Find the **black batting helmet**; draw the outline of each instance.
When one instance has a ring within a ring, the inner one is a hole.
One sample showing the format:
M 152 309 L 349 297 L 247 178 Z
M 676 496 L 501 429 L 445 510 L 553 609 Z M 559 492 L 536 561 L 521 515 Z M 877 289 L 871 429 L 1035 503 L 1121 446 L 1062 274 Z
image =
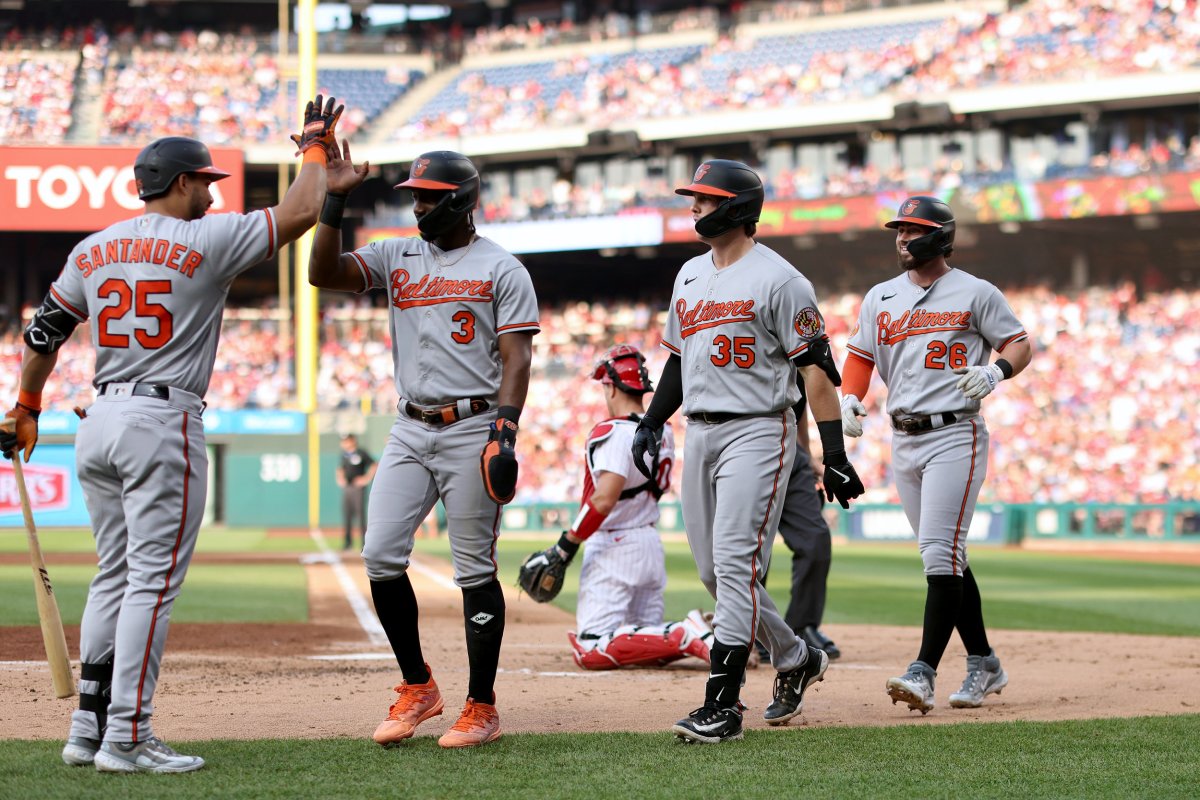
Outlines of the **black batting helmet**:
M 215 181 L 230 177 L 228 173 L 214 167 L 210 152 L 202 142 L 186 137 L 172 136 L 158 139 L 142 149 L 135 160 L 134 173 L 139 198 L 143 200 L 152 199 L 167 192 L 176 178 L 183 173 L 201 173 L 213 176 Z
M 607 385 L 614 385 L 623 392 L 639 396 L 654 390 L 645 365 L 645 359 L 638 349 L 630 345 L 622 344 L 609 349 L 597 364 L 591 378 Z
M 700 237 L 712 238 L 749 223 L 758 222 L 764 201 L 764 189 L 760 177 L 747 165 L 736 161 L 721 159 L 713 159 L 702 163 L 696 170 L 691 184 L 676 189 L 674 193 L 688 196 L 698 194 L 712 195 L 725 198 L 713 212 L 696 221 L 695 228 Z
M 418 220 L 418 228 L 423 239 L 431 241 L 447 232 L 476 207 L 480 192 L 480 177 L 475 165 L 464 155 L 451 151 L 430 151 L 419 156 L 411 163 L 409 178 L 393 188 L 421 189 L 447 192 L 436 205 Z
M 948 256 L 952 253 L 955 234 L 955 219 L 949 206 L 944 202 L 932 196 L 913 196 L 906 199 L 900 206 L 896 218 L 886 223 L 885 227 L 894 229 L 902 223 L 910 223 L 934 229 L 930 233 L 907 242 L 907 250 L 917 261 L 928 261 L 939 256 Z

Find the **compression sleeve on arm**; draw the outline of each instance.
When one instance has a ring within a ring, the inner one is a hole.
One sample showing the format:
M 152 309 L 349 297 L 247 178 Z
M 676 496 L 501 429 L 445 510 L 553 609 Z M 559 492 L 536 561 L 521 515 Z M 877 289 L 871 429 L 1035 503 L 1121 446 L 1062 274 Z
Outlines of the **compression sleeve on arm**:
M 670 355 L 664 367 L 650 405 L 645 416 L 657 422 L 660 427 L 665 422 L 681 407 L 683 398 L 681 359 L 679 355 Z
M 843 367 L 843 382 L 841 387 L 843 396 L 853 394 L 861 401 L 865 399 L 869 387 L 873 365 L 866 360 L 850 353 Z

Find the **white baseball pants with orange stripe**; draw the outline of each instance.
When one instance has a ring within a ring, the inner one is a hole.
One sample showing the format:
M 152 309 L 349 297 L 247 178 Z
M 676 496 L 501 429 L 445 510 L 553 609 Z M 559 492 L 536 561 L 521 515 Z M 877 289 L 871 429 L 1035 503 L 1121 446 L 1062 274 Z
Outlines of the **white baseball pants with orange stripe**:
M 961 575 L 968 565 L 966 541 L 979 493 L 987 471 L 989 448 L 989 432 L 982 416 L 972 416 L 945 427 L 918 434 L 892 433 L 892 463 L 898 493 L 906 515 L 916 535 L 926 575 Z
M 113 660 L 112 694 L 104 740 L 114 742 L 144 741 L 154 735 L 151 726 L 153 700 L 173 603 L 179 593 L 192 556 L 202 520 L 208 481 L 208 462 L 199 396 L 173 389 L 169 400 L 119 393 L 110 386 L 109 393 L 98 398 L 80 424 L 76 442 L 77 467 L 94 533 L 99 570 L 91 583 L 81 623 L 80 657 L 83 663 L 100 664 Z M 98 739 L 96 714 L 79 710 L 72 714 L 71 735 Z M 80 693 L 95 693 L 95 683 L 80 681 Z
M 682 507 L 688 541 L 702 581 L 716 601 L 713 626 L 716 639 L 727 646 L 754 646 L 755 637 L 769 649 L 774 667 L 781 672 L 796 668 L 806 656 L 803 644 L 783 619 L 760 580 L 768 568 L 796 449 L 796 420 L 790 408 L 767 416 L 743 417 L 720 423 L 688 422 L 685 450 Z

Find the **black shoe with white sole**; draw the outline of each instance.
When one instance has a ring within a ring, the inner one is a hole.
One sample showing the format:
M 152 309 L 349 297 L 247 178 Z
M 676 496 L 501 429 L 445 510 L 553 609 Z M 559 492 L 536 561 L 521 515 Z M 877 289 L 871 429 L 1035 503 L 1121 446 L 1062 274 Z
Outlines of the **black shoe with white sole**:
M 800 634 L 801 637 L 808 645 L 825 651 L 831 661 L 838 659 L 841 654 L 840 650 L 833 641 L 828 638 L 817 626 L 805 626 Z
M 801 712 L 804 692 L 812 684 L 822 680 L 829 663 L 829 658 L 825 651 L 808 646 L 808 659 L 804 664 L 788 672 L 778 672 L 773 691 L 773 701 L 764 712 L 764 720 L 771 725 L 782 725 Z
M 726 741 L 743 739 L 742 714 L 738 707 L 717 707 L 706 704 L 692 712 L 685 718 L 676 723 L 672 728 L 677 738 L 687 743 L 718 743 Z

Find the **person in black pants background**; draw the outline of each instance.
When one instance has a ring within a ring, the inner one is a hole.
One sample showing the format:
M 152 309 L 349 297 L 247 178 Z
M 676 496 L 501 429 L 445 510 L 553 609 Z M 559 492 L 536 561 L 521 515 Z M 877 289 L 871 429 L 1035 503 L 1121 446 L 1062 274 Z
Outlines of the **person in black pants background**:
M 357 438 L 354 433 L 344 433 L 341 439 L 341 450 L 337 473 L 337 485 L 342 488 L 343 498 L 342 502 L 344 530 L 343 550 L 350 550 L 353 545 L 353 530 L 356 519 L 362 536 L 365 537 L 366 525 L 366 488 L 373 478 L 378 464 L 368 452 L 359 446 Z

